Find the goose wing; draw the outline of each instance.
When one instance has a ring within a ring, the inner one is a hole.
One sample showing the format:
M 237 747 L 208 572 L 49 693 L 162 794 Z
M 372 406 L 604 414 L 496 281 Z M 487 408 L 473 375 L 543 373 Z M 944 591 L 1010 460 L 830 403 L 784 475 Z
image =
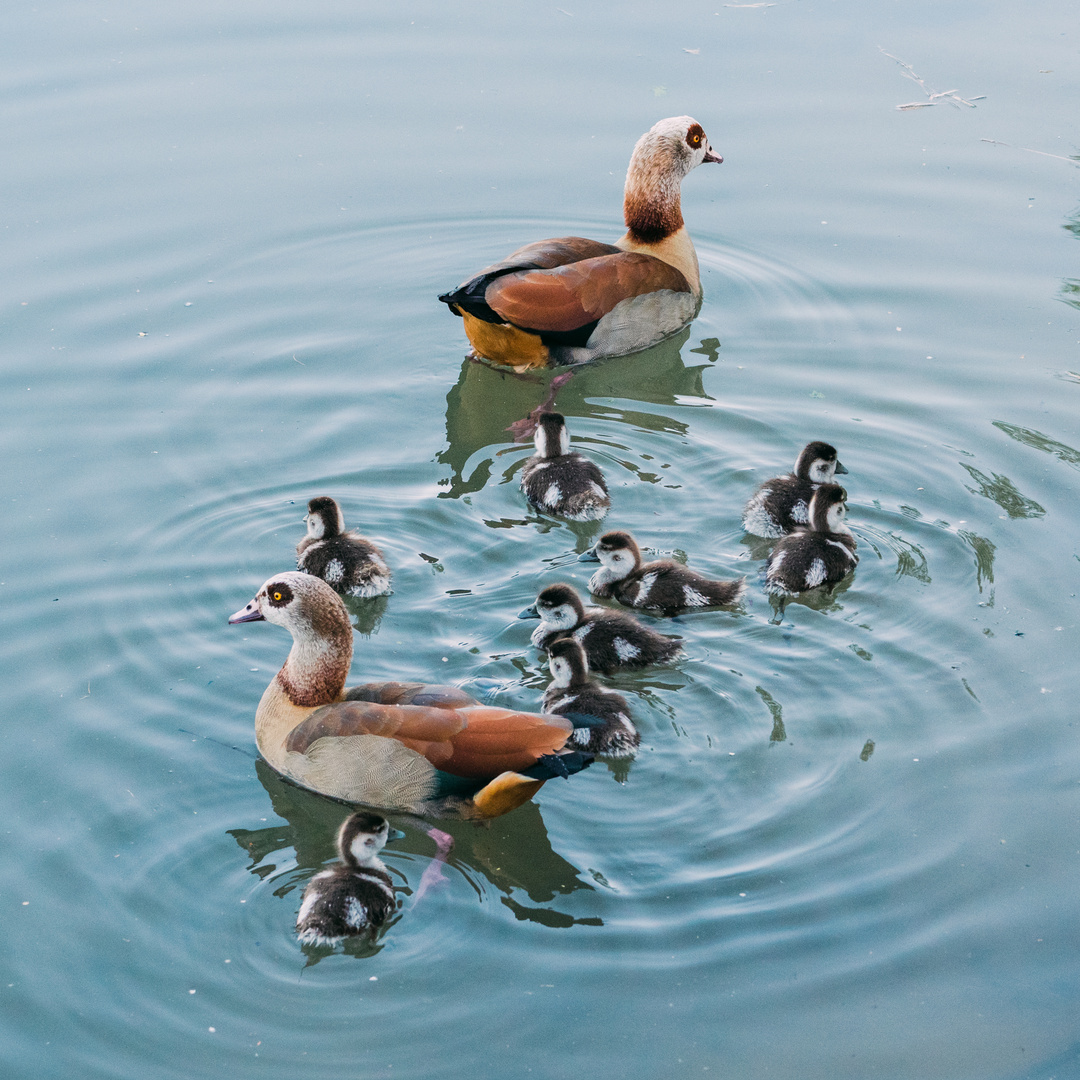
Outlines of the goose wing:
M 573 725 L 563 717 L 523 712 L 475 704 L 460 708 L 419 705 L 387 705 L 369 701 L 345 700 L 315 710 L 289 734 L 285 750 L 305 754 L 318 739 L 372 735 L 395 740 L 419 754 L 438 769 L 455 776 L 486 779 L 508 770 L 518 772 L 532 767 L 546 755 L 560 751 L 573 731 Z

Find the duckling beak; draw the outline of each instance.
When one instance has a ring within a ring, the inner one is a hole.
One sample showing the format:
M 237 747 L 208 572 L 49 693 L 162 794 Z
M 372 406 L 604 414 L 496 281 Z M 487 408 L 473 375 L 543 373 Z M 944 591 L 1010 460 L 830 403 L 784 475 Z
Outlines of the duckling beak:
M 713 162 L 716 163 L 723 163 L 723 157 L 712 150 L 711 146 L 709 146 L 703 159 L 703 163 Z
M 255 621 L 266 621 L 259 607 L 257 598 L 253 598 L 246 606 L 229 617 L 228 622 L 230 625 Z
M 582 562 L 598 563 L 601 561 L 596 551 L 595 544 L 593 547 L 580 554 L 577 561 Z
M 835 474 L 848 474 L 849 471 L 838 459 L 836 463 Z
M 399 840 L 404 839 L 406 835 L 404 832 L 392 827 L 388 829 L 387 843 Z
M 539 619 L 540 617 L 534 604 L 520 611 L 517 616 L 518 619 Z

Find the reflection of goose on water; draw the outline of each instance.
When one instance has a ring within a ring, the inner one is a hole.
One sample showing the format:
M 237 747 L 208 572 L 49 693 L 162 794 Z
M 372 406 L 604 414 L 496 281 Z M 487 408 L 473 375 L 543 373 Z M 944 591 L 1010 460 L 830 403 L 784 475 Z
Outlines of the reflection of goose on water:
M 586 875 L 553 849 L 537 802 L 527 802 L 513 813 L 488 821 L 479 829 L 473 822 L 452 820 L 439 822 L 452 839 L 454 871 L 468 883 L 467 895 L 484 898 L 494 891 L 517 918 L 555 927 L 571 926 L 577 923 L 600 924 L 600 919 L 573 917 L 550 906 L 557 897 L 594 890 Z M 273 814 L 278 820 L 257 829 L 231 828 L 229 834 L 249 859 L 248 872 L 274 886 L 274 896 L 285 898 L 336 855 L 333 838 L 341 822 L 342 806 L 317 794 L 286 782 L 262 760 L 255 761 L 255 773 L 269 796 Z M 431 868 L 444 858 L 448 841 L 432 834 L 432 827 L 416 818 L 396 816 L 394 822 L 405 834 L 391 846 L 390 869 L 400 888 L 413 889 L 414 903 Z M 381 948 L 381 943 L 361 937 L 361 952 L 366 955 Z
M 702 126 L 686 115 L 660 121 L 636 143 L 627 174 L 624 197 L 625 235 L 613 245 L 573 236 L 530 243 L 439 298 L 464 319 L 465 330 L 477 356 L 516 367 L 576 363 L 641 351 L 679 330 L 695 316 L 702 296 L 697 256 L 681 216 L 680 183 L 699 164 L 724 160 L 713 152 Z
M 263 695 L 254 718 L 259 752 L 274 769 L 301 785 L 345 801 L 423 813 L 492 818 L 522 804 L 553 776 L 566 776 L 587 766 L 589 758 L 566 747 L 574 726 L 562 718 L 482 705 L 456 687 L 382 682 L 344 689 L 352 655 L 352 626 L 342 601 L 320 578 L 289 571 L 269 579 L 250 603 L 230 618 L 231 623 L 266 620 L 288 629 L 294 639 L 288 658 Z

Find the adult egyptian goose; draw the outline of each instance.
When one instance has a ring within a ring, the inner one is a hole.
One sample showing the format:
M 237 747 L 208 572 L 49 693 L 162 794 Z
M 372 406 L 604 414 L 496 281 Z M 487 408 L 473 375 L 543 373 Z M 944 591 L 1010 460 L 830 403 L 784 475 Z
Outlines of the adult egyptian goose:
M 589 584 L 589 591 L 596 597 L 611 597 L 628 606 L 661 615 L 672 616 L 713 606 L 737 604 L 745 591 L 746 579 L 724 580 L 709 579 L 673 560 L 667 559 L 644 562 L 638 545 L 630 533 L 619 530 L 606 533 L 586 552 L 579 556 L 579 561 L 601 562 L 601 568 L 592 575 Z
M 843 579 L 857 565 L 856 541 L 845 521 L 847 492 L 839 484 L 821 484 L 811 498 L 809 509 L 809 524 L 782 537 L 771 552 L 765 566 L 766 591 L 779 596 L 796 594 L 823 585 L 833 586 Z
M 475 356 L 520 367 L 578 363 L 640 351 L 675 333 L 694 317 L 700 304 L 701 288 L 697 257 L 681 215 L 680 186 L 683 177 L 701 163 L 724 161 L 712 149 L 701 125 L 688 115 L 661 120 L 637 141 L 630 162 L 624 192 L 625 235 L 613 245 L 578 237 L 550 239 L 527 245 L 438 298 L 463 318 Z
M 396 899 L 391 877 L 378 856 L 387 841 L 389 829 L 386 819 L 377 814 L 361 811 L 351 815 L 341 824 L 336 841 L 341 864 L 315 874 L 305 889 L 298 914 L 296 928 L 299 941 L 306 945 L 334 946 L 346 938 L 377 930 L 396 910 Z
M 563 718 L 483 705 L 455 687 L 391 682 L 366 684 L 344 690 L 352 655 L 352 627 L 344 603 L 324 581 L 311 575 L 293 571 L 272 576 L 246 606 L 228 619 L 231 624 L 265 620 L 290 630 L 294 642 L 284 665 L 265 690 L 254 717 L 258 750 L 270 766 L 299 785 L 344 801 L 427 814 L 463 817 L 496 817 L 528 800 L 550 778 L 579 771 L 591 760 L 567 745 L 574 726 Z
M 826 442 L 814 441 L 807 444 L 798 456 L 792 473 L 770 479 L 761 484 L 744 508 L 743 526 L 748 534 L 775 539 L 809 523 L 809 502 L 820 484 L 833 482 L 835 474 L 845 474 L 849 471 L 839 462 L 836 448 Z

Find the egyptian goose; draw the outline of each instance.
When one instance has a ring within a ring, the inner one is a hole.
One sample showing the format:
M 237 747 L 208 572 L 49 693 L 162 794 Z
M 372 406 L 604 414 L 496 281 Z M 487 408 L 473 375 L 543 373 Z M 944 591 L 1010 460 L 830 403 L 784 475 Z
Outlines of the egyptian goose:
M 624 215 L 627 231 L 614 245 L 578 237 L 550 239 L 529 244 L 438 298 L 464 319 L 466 333 L 477 357 L 516 366 L 573 364 L 640 351 L 677 332 L 696 315 L 702 297 L 697 255 L 683 222 L 680 204 L 680 181 L 700 163 L 724 161 L 712 149 L 701 125 L 688 115 L 661 120 L 637 141 L 630 162 L 624 191 Z
M 352 655 L 352 627 L 344 603 L 324 581 L 293 570 L 272 576 L 247 605 L 228 619 L 231 624 L 265 620 L 288 629 L 294 639 L 287 660 L 265 691 L 254 716 L 258 750 L 271 767 L 299 785 L 344 801 L 427 814 L 463 817 L 496 817 L 528 800 L 551 776 L 566 776 L 587 766 L 589 758 L 567 747 L 574 726 L 563 718 L 482 705 L 456 687 L 392 682 L 361 685 L 344 690 Z

